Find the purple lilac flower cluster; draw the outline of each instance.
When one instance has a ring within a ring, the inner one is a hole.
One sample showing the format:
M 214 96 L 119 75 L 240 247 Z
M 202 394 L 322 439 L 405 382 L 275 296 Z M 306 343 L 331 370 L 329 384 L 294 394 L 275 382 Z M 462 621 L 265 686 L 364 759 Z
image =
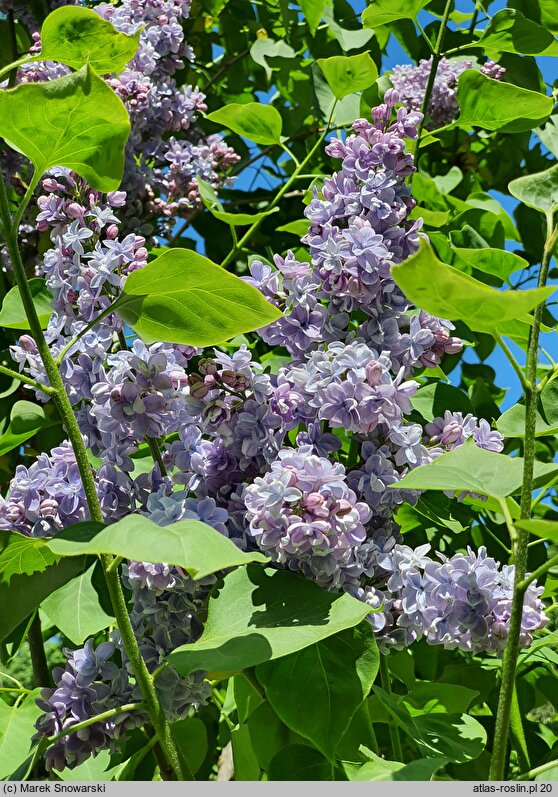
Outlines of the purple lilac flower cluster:
M 125 669 L 114 663 L 113 658 L 116 648 L 112 642 L 102 643 L 95 648 L 92 641 L 88 639 L 83 649 L 77 651 L 65 650 L 67 661 L 64 669 L 58 667 L 52 672 L 56 688 L 42 689 L 42 699 L 37 702 L 43 713 L 36 722 L 36 740 L 62 733 L 66 734 L 46 750 L 46 766 L 48 771 L 55 769 L 61 772 L 65 767 L 74 768 L 103 749 L 118 750 L 119 741 L 130 729 L 145 724 L 146 718 L 145 713 L 139 711 L 119 713 L 104 721 L 96 722 L 76 732 L 71 731 L 78 724 L 111 709 L 117 709 L 132 701 L 132 688 Z
M 389 577 L 381 590 L 372 589 L 371 604 L 382 613 L 374 621 L 382 625 L 379 641 L 384 648 L 392 645 L 405 646 L 424 636 L 430 644 L 441 644 L 450 649 L 456 648 L 475 653 L 482 651 L 501 652 L 505 646 L 509 630 L 515 570 L 513 565 L 501 565 L 488 555 L 482 546 L 476 554 L 469 548 L 466 554 L 458 553 L 449 558 L 438 552 L 435 560 L 428 556 L 429 545 L 424 545 L 414 550 L 404 545 L 395 545 L 391 551 L 377 554 L 377 564 Z M 545 589 L 532 583 L 526 592 L 521 625 L 521 646 L 528 646 L 532 640 L 532 633 L 548 622 L 540 597 Z M 367 599 L 365 588 L 362 598 Z
M 457 90 L 458 79 L 462 72 L 473 67 L 473 62 L 467 59 L 453 60 L 442 58 L 439 63 L 427 112 L 429 116 L 425 127 L 434 129 L 450 123 L 458 115 Z M 421 60 L 418 65 L 396 65 L 390 75 L 391 83 L 399 94 L 402 103 L 411 111 L 417 111 L 421 109 L 432 66 L 432 58 Z M 493 61 L 488 61 L 480 67 L 480 71 L 486 76 L 496 80 L 502 80 L 506 69 Z
M 181 22 L 190 15 L 190 0 L 123 0 L 118 4 L 102 2 L 94 6 L 94 10 L 112 23 L 117 30 L 129 35 L 141 30 L 138 50 L 134 58 L 121 74 L 106 78 L 108 83 L 120 97 L 129 113 L 132 127 L 126 150 L 126 164 L 122 188 L 131 197 L 126 205 L 121 205 L 121 218 L 126 231 L 143 234 L 153 238 L 155 234 L 169 232 L 174 225 L 173 218 L 188 215 L 201 204 L 197 182 L 198 175 L 217 189 L 229 181 L 228 172 L 240 158 L 219 135 L 206 136 L 197 123 L 198 115 L 207 110 L 204 94 L 196 86 L 178 86 L 174 76 L 194 55 L 185 41 Z M 71 70 L 56 62 L 39 61 L 23 65 L 16 76 L 19 83 L 48 81 L 63 76 Z M 24 188 L 27 164 L 24 159 L 12 155 L 2 166 L 16 187 Z M 32 33 L 34 42 L 30 52 L 36 56 L 41 50 L 40 34 L 36 30 Z M 51 7 L 82 4 L 77 0 L 51 1 Z M 26 18 L 33 30 L 33 20 Z

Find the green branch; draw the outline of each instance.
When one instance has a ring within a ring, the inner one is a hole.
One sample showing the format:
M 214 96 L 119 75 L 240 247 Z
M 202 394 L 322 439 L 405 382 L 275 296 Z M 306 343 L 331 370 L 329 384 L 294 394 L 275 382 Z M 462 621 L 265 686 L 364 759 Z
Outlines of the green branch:
M 81 478 L 91 520 L 103 524 L 104 520 L 96 489 L 96 484 L 83 439 L 57 363 L 54 359 L 45 338 L 29 286 L 18 243 L 18 220 L 22 215 L 20 207 L 12 221 L 4 180 L 0 172 L 0 217 L 4 238 L 11 262 L 14 276 L 30 328 L 51 386 L 54 391 L 53 399 L 56 405 L 71 443 Z M 193 778 L 181 761 L 152 679 L 141 653 L 132 627 L 120 578 L 118 571 L 109 570 L 114 557 L 101 554 L 100 558 L 109 592 L 113 609 L 130 664 L 165 756 L 179 780 Z M 26 195 L 28 201 L 32 194 L 31 187 L 38 183 L 39 179 L 35 174 Z
M 447 0 L 437 37 L 436 43 L 432 52 L 432 64 L 421 108 L 421 112 L 423 117 L 418 127 L 416 139 L 414 143 L 413 154 L 415 158 L 415 166 L 418 166 L 420 143 L 435 80 L 439 64 L 443 56 L 443 45 L 450 14 L 453 4 L 453 0 Z
M 536 575 L 526 578 L 529 532 L 517 528 L 513 547 L 515 570 L 514 592 L 506 646 L 504 652 L 502 666 L 502 680 L 499 697 L 489 779 L 497 781 L 504 780 L 508 740 L 518 658 L 520 646 L 520 635 L 525 591 Z M 533 324 L 530 332 L 525 373 L 524 395 L 525 399 L 525 432 L 523 478 L 520 503 L 520 519 L 529 519 L 531 512 L 535 455 L 535 438 L 538 393 L 536 389 L 539 339 L 542 317 L 545 306 L 544 302 L 536 307 L 533 313 Z M 539 287 L 545 287 L 558 232 L 555 228 L 553 215 L 549 213 L 546 218 L 547 231 L 538 282 Z M 552 564 L 552 560 L 538 570 L 536 574 L 545 573 Z
M 6 367 L 0 365 L 0 374 L 16 379 L 25 384 L 48 395 L 52 396 L 56 395 L 56 390 L 49 386 L 43 384 L 25 375 Z

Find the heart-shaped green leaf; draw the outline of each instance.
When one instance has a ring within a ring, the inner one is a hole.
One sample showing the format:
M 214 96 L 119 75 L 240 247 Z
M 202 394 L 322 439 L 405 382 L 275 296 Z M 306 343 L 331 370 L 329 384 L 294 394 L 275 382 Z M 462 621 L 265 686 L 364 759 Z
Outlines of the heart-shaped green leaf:
M 146 341 L 160 340 L 203 347 L 220 343 L 236 336 L 266 326 L 281 316 L 279 310 L 265 300 L 261 293 L 246 282 L 224 270 L 206 258 L 190 250 L 170 249 L 140 270 L 134 272 L 127 278 L 122 295 L 116 307 L 119 314 Z
M 89 568 L 72 579 L 48 596 L 41 607 L 49 619 L 61 632 L 65 636 L 77 645 L 81 645 L 86 639 L 113 624 L 115 619 L 106 612 L 101 603 L 99 595 L 93 582 L 93 575 L 96 565 L 95 561 Z
M 508 186 L 510 193 L 524 204 L 546 214 L 555 212 L 558 208 L 558 164 L 544 171 L 518 178 L 510 182 Z
M 500 291 L 492 288 L 464 273 L 445 264 L 437 258 L 429 243 L 423 241 L 419 251 L 402 263 L 392 266 L 392 274 L 395 281 L 410 300 L 417 306 L 435 315 L 453 320 L 464 320 L 472 330 L 493 332 L 509 321 L 529 321 L 528 312 L 551 295 L 556 288 L 550 287 L 521 291 Z
M 207 115 L 207 118 L 216 123 L 227 127 L 239 135 L 259 144 L 267 145 L 279 143 L 281 139 L 282 123 L 280 114 L 274 107 L 254 102 L 243 104 L 231 103 Z
M 110 21 L 104 19 L 94 11 L 77 6 L 63 6 L 56 9 L 45 19 L 41 31 L 41 53 L 35 60 L 50 60 L 62 63 L 76 69 L 88 64 L 99 74 L 118 72 L 134 57 L 138 46 L 141 30 L 129 36 L 118 31 Z
M 21 574 L 30 575 L 37 572 L 42 572 L 50 565 L 56 562 L 57 558 L 48 547 L 43 539 L 29 537 L 13 531 L 2 531 L 0 535 L 0 581 L 9 585 L 12 576 Z
M 519 457 L 512 457 L 479 448 L 473 442 L 468 442 L 449 452 L 442 455 L 430 463 L 416 468 L 405 475 L 397 484 L 398 488 L 417 490 L 444 490 L 467 491 L 502 499 L 519 491 L 523 480 L 523 459 Z M 538 462 L 535 466 L 535 480 L 537 484 L 552 479 L 558 472 L 558 464 L 549 464 Z
M 120 185 L 124 163 L 124 149 L 130 130 L 130 123 L 126 109 L 113 90 L 87 65 L 78 71 L 49 82 L 22 84 L 12 89 L 0 90 L 0 136 L 12 147 L 27 156 L 34 165 L 38 175 L 52 167 L 61 166 L 77 171 L 93 188 L 105 192 L 116 190 Z
M 324 590 L 314 583 L 290 572 L 249 565 L 229 574 L 216 587 L 209 598 L 207 622 L 202 636 L 194 643 L 177 648 L 170 656 L 170 664 L 184 674 L 200 669 L 223 673 L 230 673 L 293 653 L 343 630 L 357 625 L 371 611 L 369 607 L 347 594 L 335 594 Z
M 306 738 L 329 758 L 333 758 L 336 748 L 349 726 L 352 717 L 369 693 L 379 668 L 379 656 L 372 627 L 365 621 L 357 627 L 345 630 L 289 655 L 260 665 L 257 669 L 258 680 L 264 686 L 267 698 L 280 719 L 292 730 Z M 304 710 L 307 705 L 313 705 L 312 711 Z
M 334 56 L 324 59 L 318 59 L 317 63 L 322 71 L 334 96 L 339 100 L 346 96 L 370 87 L 377 80 L 378 72 L 375 64 L 367 52 L 352 56 Z
M 549 30 L 525 17 L 518 9 L 506 8 L 496 12 L 489 22 L 479 42 L 487 50 L 495 50 L 501 52 L 531 55 L 543 54 L 547 55 L 556 55 L 558 50 L 558 42 Z
M 364 11 L 362 15 L 362 23 L 364 28 L 375 28 L 403 19 L 415 19 L 420 10 L 428 4 L 431 0 L 373 0 L 370 4 Z

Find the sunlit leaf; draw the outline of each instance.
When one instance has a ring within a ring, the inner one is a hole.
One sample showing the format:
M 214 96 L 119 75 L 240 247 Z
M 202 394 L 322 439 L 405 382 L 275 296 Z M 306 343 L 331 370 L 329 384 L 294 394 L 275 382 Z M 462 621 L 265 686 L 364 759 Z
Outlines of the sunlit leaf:
M 243 104 L 231 103 L 209 114 L 207 118 L 214 122 L 230 129 L 234 132 L 258 144 L 268 145 L 279 143 L 281 138 L 282 122 L 280 114 L 274 107 L 254 102 Z
M 494 131 L 499 130 L 505 132 L 519 132 L 533 129 L 543 123 L 552 111 L 553 99 L 543 94 L 490 78 L 475 70 L 471 69 L 464 72 L 459 76 L 457 98 L 460 114 L 454 125 L 469 127 L 475 126 Z
M 108 526 L 87 522 L 70 526 L 48 541 L 48 546 L 56 555 L 73 557 L 91 554 L 111 554 L 133 560 L 157 563 L 162 562 L 180 566 L 194 578 L 201 578 L 220 570 L 254 561 L 265 562 L 266 558 L 262 554 L 243 552 L 230 540 L 211 527 L 197 520 L 185 520 L 161 527 L 141 515 L 132 514 Z
M 525 17 L 520 11 L 507 7 L 496 12 L 489 22 L 480 40 L 480 44 L 487 50 L 493 49 L 501 52 L 518 53 L 529 55 L 543 54 L 548 55 L 558 55 L 558 42 L 548 29 Z
M 3 531 L 0 535 L 0 581 L 8 584 L 13 575 L 22 574 L 30 575 L 34 573 L 43 571 L 58 559 L 50 550 L 43 539 L 29 537 L 13 531 Z
M 374 28 L 403 19 L 415 19 L 420 10 L 428 4 L 431 0 L 372 0 L 369 6 L 363 11 L 362 18 L 362 23 L 365 28 Z
M 408 298 L 417 306 L 435 315 L 453 320 L 464 320 L 472 330 L 490 332 L 502 327 L 506 322 L 517 320 L 528 321 L 527 313 L 553 293 L 555 287 L 550 287 L 520 291 L 500 291 L 492 288 L 464 273 L 443 263 L 437 257 L 428 242 L 423 242 L 418 252 L 402 263 L 392 266 L 392 277 Z
M 339 100 L 348 95 L 364 90 L 373 84 L 378 76 L 377 67 L 368 53 L 363 53 L 353 56 L 335 56 L 325 59 L 318 59 L 317 62 L 325 77 L 335 97 Z
M 327 0 L 299 0 L 299 4 L 305 18 L 312 34 L 314 35 L 323 16 L 324 10 Z
M 527 206 L 545 213 L 554 213 L 558 208 L 558 164 L 542 172 L 523 176 L 511 181 L 508 186 L 509 192 Z
M 417 490 L 439 490 L 468 491 L 497 498 L 503 498 L 519 491 L 523 480 L 523 458 L 513 457 L 479 448 L 472 442 L 468 442 L 438 457 L 431 463 L 417 467 L 405 475 L 397 484 L 398 488 Z M 549 480 L 558 474 L 558 464 L 549 464 L 538 462 L 535 465 L 535 480 L 538 484 Z
M 520 269 L 528 267 L 528 261 L 516 254 L 502 249 L 484 248 L 469 248 L 453 247 L 454 250 L 458 257 L 470 266 L 482 272 L 494 275 L 503 280 L 508 280 L 511 274 Z
M 179 248 L 168 250 L 145 267 L 129 274 L 117 305 L 118 314 L 148 343 L 158 340 L 203 347 L 223 342 L 243 333 L 265 326 L 280 317 L 280 311 L 269 303 L 257 289 L 193 251 Z
M 0 312 L 0 327 L 16 329 L 30 329 L 29 322 L 25 313 L 18 286 L 15 286 L 8 291 L 3 300 Z M 52 310 L 51 304 L 52 298 L 51 292 L 46 288 L 44 279 L 39 278 L 32 278 L 27 282 L 41 323 L 41 328 L 46 329 Z
M 78 71 L 58 79 L 45 82 L 22 84 L 7 90 L 0 90 L 0 135 L 12 147 L 27 156 L 40 174 L 55 166 L 62 166 L 76 171 L 93 187 L 103 192 L 114 191 L 119 187 L 124 167 L 124 149 L 130 130 L 128 113 L 114 91 L 87 65 Z
M 129 35 L 119 32 L 110 21 L 104 19 L 97 13 L 89 9 L 76 6 L 61 6 L 48 15 L 41 29 L 41 53 L 35 60 L 49 60 L 59 62 L 76 69 L 88 64 L 98 73 L 103 74 L 121 71 L 124 67 L 135 55 L 138 46 L 141 30 Z

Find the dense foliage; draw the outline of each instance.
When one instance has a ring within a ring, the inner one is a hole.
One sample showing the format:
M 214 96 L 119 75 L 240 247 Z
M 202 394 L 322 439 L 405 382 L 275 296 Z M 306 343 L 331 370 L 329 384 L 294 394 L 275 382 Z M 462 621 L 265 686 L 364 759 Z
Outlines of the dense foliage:
M 110 3 L 0 0 L 0 223 L 2 260 L 0 326 L 0 778 L 110 780 L 456 780 L 551 779 L 558 773 L 556 588 L 558 581 L 556 327 L 552 302 L 558 204 L 558 124 L 546 66 L 558 52 L 555 2 L 370 1 L 364 8 L 344 0 L 252 3 L 241 0 L 122 0 Z

